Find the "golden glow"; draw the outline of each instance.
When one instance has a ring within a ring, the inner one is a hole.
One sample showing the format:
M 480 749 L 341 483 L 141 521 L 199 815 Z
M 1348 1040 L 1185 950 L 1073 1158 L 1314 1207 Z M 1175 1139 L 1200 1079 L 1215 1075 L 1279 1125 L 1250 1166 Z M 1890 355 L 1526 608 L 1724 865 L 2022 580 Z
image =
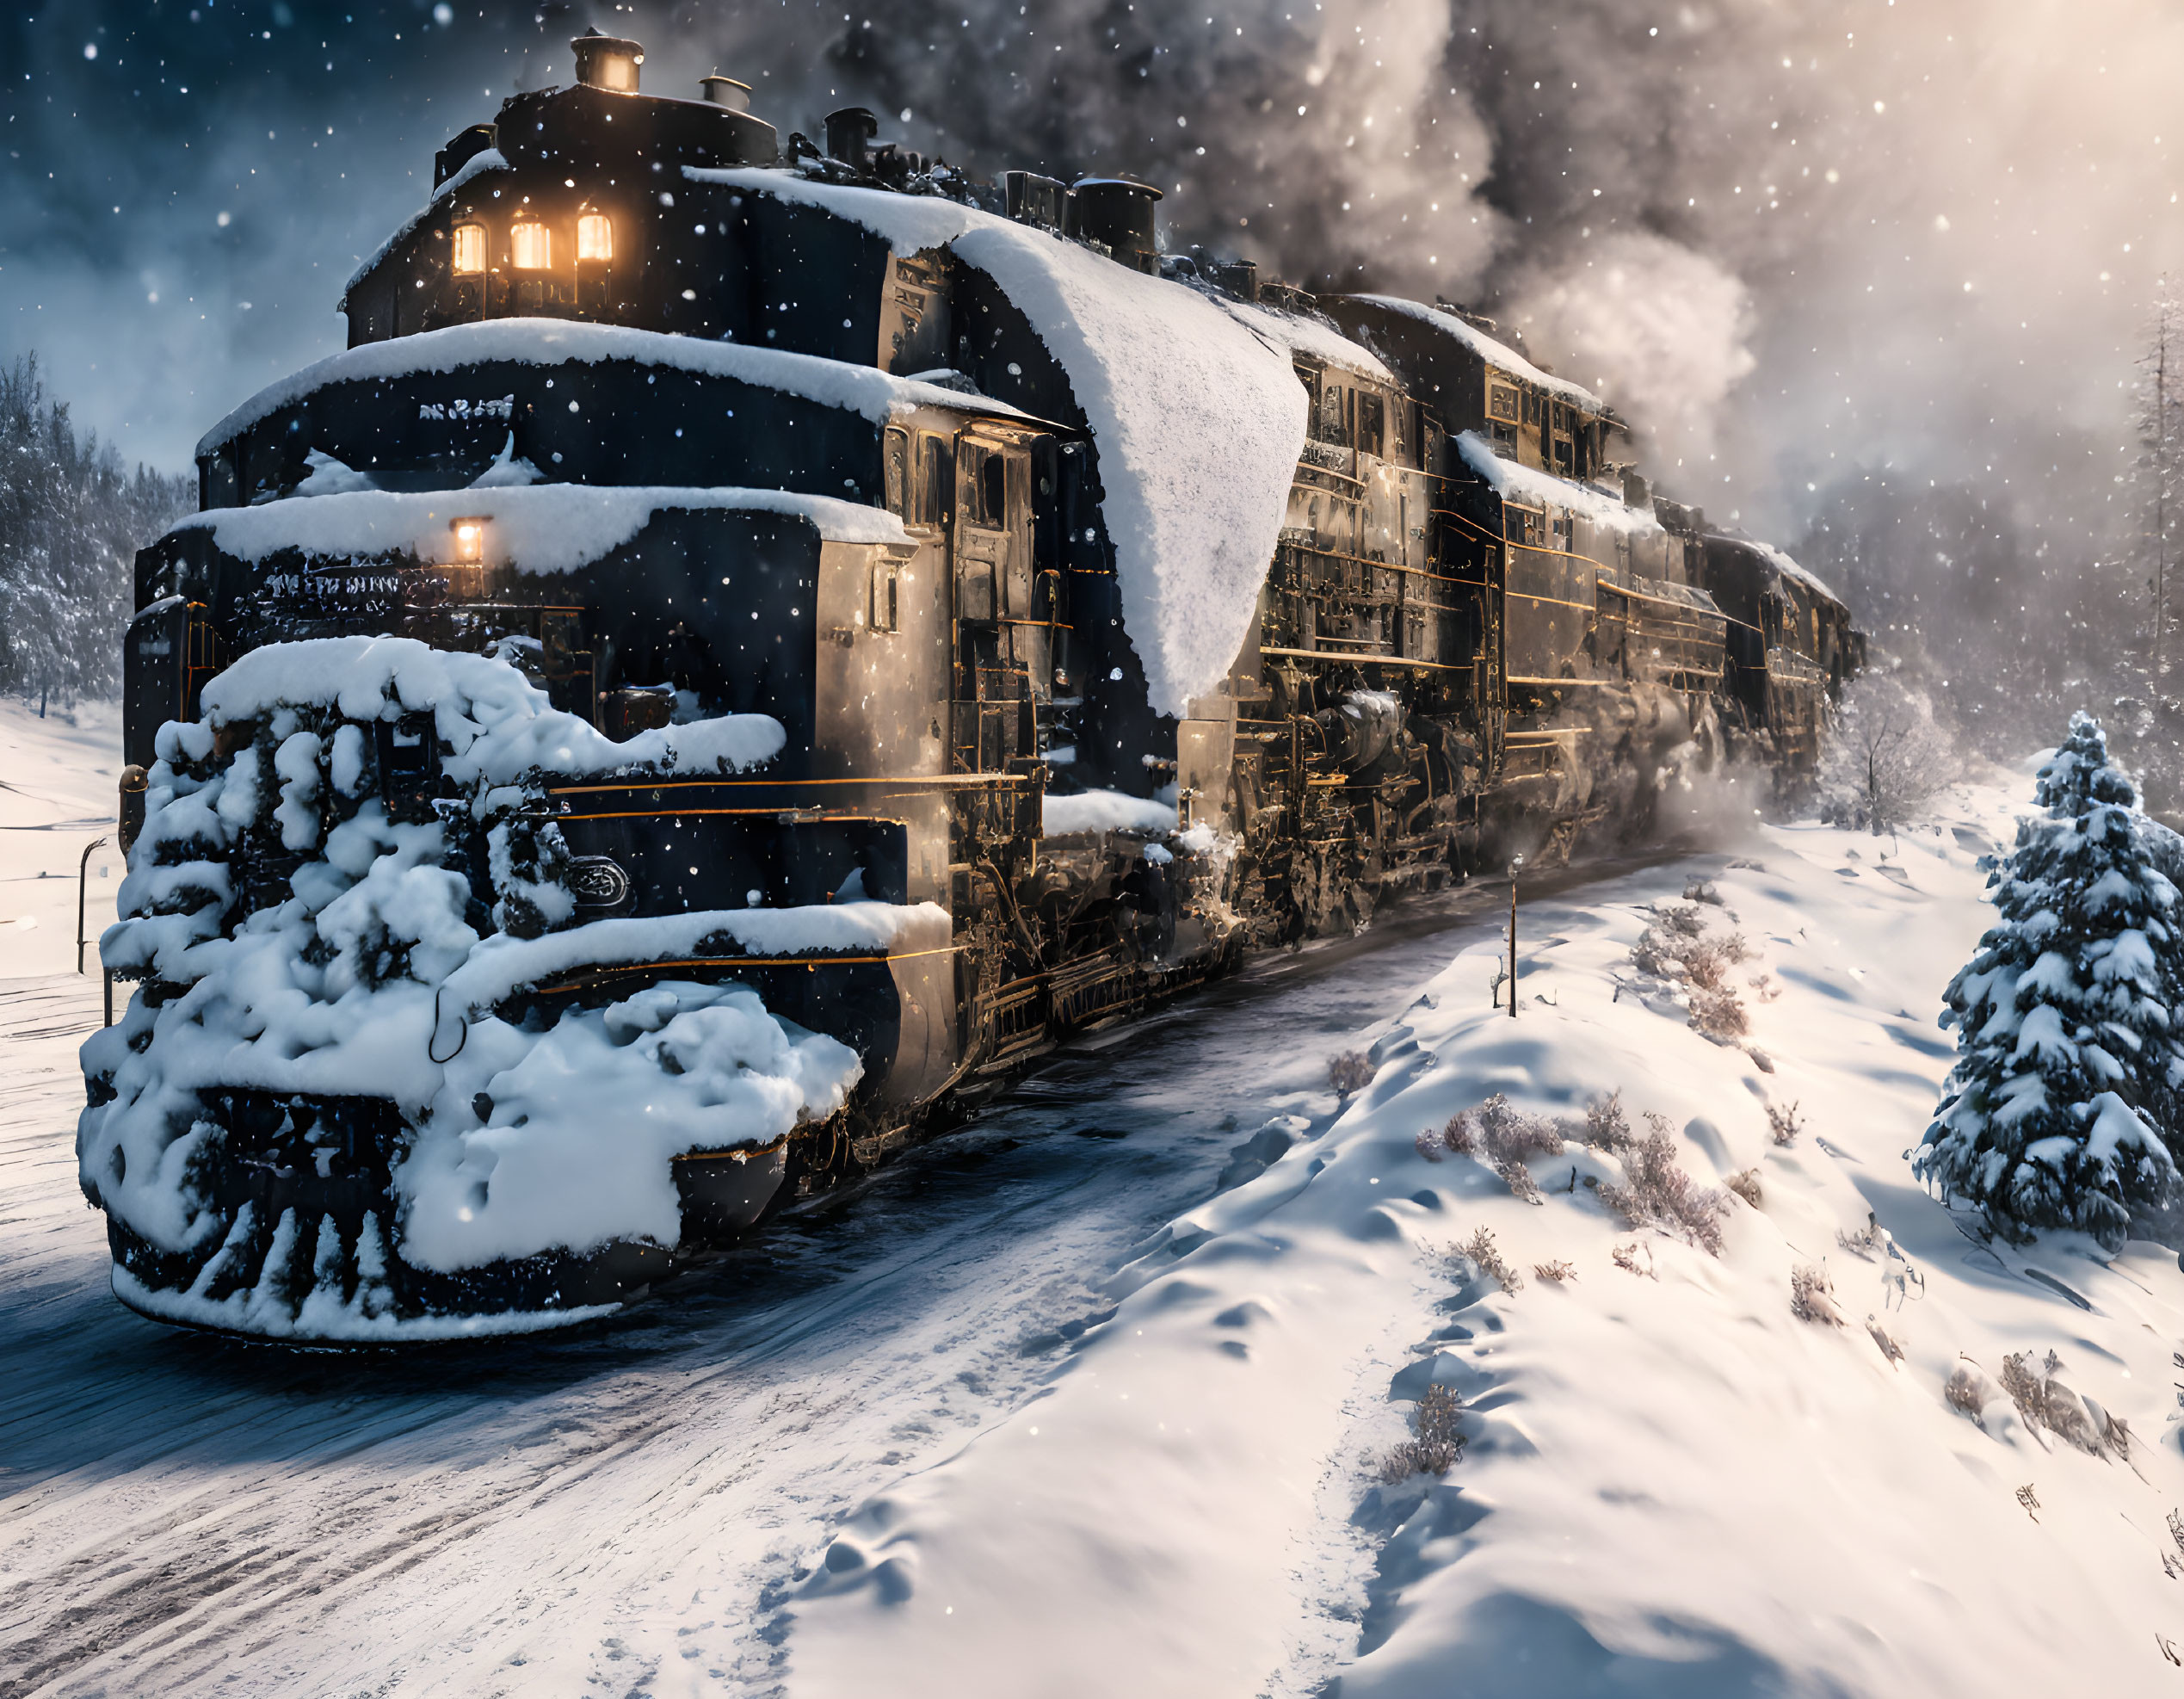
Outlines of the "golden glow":
M 550 269 L 552 263 L 551 230 L 544 223 L 516 223 L 510 229 L 511 260 L 515 269 L 540 270 Z
M 590 213 L 579 216 L 577 222 L 577 257 L 579 261 L 611 261 L 613 257 L 613 238 L 611 220 L 603 214 Z
M 477 223 L 456 226 L 453 232 L 453 270 L 458 275 L 482 274 L 485 269 L 485 229 Z
M 482 561 L 486 522 L 484 517 L 461 517 L 452 521 L 450 526 L 453 548 L 453 559 L 458 563 L 478 563 Z

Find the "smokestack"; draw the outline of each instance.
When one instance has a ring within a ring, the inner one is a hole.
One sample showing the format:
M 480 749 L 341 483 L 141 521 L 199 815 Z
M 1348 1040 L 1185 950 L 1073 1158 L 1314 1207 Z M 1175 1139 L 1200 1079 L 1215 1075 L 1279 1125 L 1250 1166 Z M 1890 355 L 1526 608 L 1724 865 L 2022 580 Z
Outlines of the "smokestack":
M 751 109 L 751 86 L 716 71 L 700 79 L 703 100 L 733 111 L 749 113 Z
M 824 124 L 827 155 L 865 175 L 870 171 L 869 144 L 876 135 L 879 127 L 877 117 L 866 108 L 854 107 L 838 109 L 826 115 Z
M 639 92 L 639 70 L 645 57 L 641 45 L 632 40 L 607 36 L 594 27 L 570 42 L 576 57 L 577 78 L 579 85 L 612 92 L 634 94 Z
M 1163 193 L 1150 184 L 1127 178 L 1085 178 L 1075 184 L 1073 196 L 1077 216 L 1077 236 L 1106 244 L 1115 261 L 1157 275 L 1158 267 L 1154 207 Z

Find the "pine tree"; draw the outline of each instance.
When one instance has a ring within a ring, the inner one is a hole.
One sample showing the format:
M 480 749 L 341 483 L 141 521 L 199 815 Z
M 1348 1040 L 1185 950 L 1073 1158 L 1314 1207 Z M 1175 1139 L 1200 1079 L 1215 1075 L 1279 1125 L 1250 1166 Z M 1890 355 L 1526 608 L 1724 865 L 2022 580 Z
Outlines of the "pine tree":
M 2156 711 L 2166 711 L 2169 699 L 2166 678 L 2175 664 L 2179 538 L 2184 532 L 2184 306 L 2163 276 L 2150 312 L 2138 400 L 2137 425 L 2141 445 L 2139 491 L 2143 505 L 2139 528 L 2150 602 L 2149 672 Z
M 49 400 L 34 355 L 0 368 L 0 687 L 37 701 L 109 695 L 120 687 L 120 637 L 132 612 L 133 553 L 190 506 L 191 482 L 139 468 L 130 476 L 112 448 L 74 429 L 65 404 Z
M 2014 849 L 1989 881 L 2000 917 L 1948 988 L 1943 1022 L 1959 1029 L 1959 1059 L 1916 1163 L 1916 1171 L 1955 1197 L 1980 1207 L 1996 1233 L 2019 1242 L 2041 1228 L 2077 1228 L 2113 1251 L 2122 1246 L 2133 1216 L 2167 1206 L 2180 1179 L 2162 1132 L 2174 1128 L 2184 1058 L 2169 1015 L 2177 998 L 2177 890 L 2156 866 L 2131 782 L 2108 763 L 2105 735 L 2093 718 L 2077 714 L 2064 744 L 2039 773 L 2037 799 L 2047 812 L 2021 822 Z

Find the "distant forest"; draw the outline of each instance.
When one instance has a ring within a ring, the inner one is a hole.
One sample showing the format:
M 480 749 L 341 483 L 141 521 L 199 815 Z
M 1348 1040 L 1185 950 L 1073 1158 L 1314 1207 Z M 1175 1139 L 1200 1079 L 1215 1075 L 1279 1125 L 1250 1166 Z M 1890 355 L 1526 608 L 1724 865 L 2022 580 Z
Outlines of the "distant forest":
M 133 553 L 195 505 L 194 479 L 159 473 L 140 465 L 129 472 L 114 447 L 74 428 L 66 403 L 50 398 L 34 354 L 0 369 L 0 690 L 40 705 L 116 696 L 120 688 L 121 637 L 132 613 Z

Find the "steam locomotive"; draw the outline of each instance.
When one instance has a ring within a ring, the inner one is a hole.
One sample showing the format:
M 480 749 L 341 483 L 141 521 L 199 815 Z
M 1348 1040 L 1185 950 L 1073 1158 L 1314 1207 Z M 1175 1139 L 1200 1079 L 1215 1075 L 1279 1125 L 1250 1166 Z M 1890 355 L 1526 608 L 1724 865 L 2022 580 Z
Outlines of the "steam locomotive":
M 1125 1019 L 1266 947 L 1361 926 L 1382 905 L 1521 850 L 1561 855 L 1608 816 L 1630 831 L 1664 766 L 1745 757 L 1792 782 L 1814 766 L 1829 698 L 1863 657 L 1845 605 L 1785 555 L 1649 493 L 1616 415 L 1461 306 L 1306 293 L 1157 239 L 1155 187 L 1126 178 L 977 180 L 892 143 L 856 108 L 785 144 L 725 76 L 684 100 L 640 94 L 641 46 L 593 32 L 576 40 L 576 84 L 519 95 L 438 152 L 431 197 L 348 284 L 349 348 L 253 397 L 198 445 L 201 510 L 139 553 L 126 654 L 124 917 L 102 941 L 108 971 L 136 985 L 124 1018 L 85 1046 L 81 1179 L 108 1220 L 119 1296 L 176 1323 L 310 1342 L 415 1339 L 554 1325 L 610 1312 L 689 1255 L 883 1158 L 947 1106 L 976 1100 L 1070 1033 Z

